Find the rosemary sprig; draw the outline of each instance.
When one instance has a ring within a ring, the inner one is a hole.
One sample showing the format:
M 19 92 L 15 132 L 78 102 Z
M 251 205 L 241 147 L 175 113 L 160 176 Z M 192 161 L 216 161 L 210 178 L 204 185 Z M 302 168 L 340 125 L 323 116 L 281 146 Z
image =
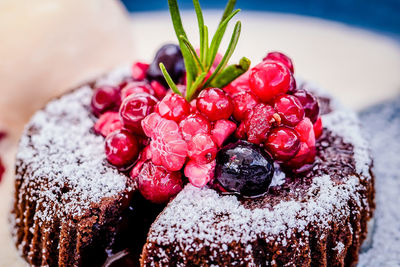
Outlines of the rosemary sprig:
M 250 66 L 250 60 L 244 57 L 240 60 L 239 64 L 226 66 L 235 49 L 241 32 L 241 21 L 236 22 L 228 47 L 221 61 L 212 73 L 206 78 L 207 74 L 212 68 L 216 56 L 228 24 L 237 13 L 240 12 L 240 8 L 234 11 L 236 0 L 230 0 L 227 4 L 220 22 L 216 31 L 209 45 L 208 27 L 204 24 L 204 20 L 201 8 L 198 0 L 193 0 L 193 4 L 195 9 L 198 23 L 200 40 L 200 51 L 199 56 L 193 46 L 188 39 L 185 31 L 183 27 L 178 5 L 177 0 L 168 0 L 169 8 L 175 32 L 178 39 L 184 60 L 186 71 L 186 98 L 189 102 L 201 90 L 210 86 L 222 88 L 248 70 Z M 163 65 L 159 65 L 168 84 L 175 93 L 181 94 Z

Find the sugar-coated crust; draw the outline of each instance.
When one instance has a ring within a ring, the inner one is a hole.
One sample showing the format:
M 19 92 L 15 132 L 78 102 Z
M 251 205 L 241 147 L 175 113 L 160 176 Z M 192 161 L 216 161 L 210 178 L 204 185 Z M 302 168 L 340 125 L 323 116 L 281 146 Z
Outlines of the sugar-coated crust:
M 358 252 L 367 232 L 367 222 L 372 216 L 374 208 L 374 178 L 371 171 L 372 163 L 367 144 L 362 136 L 358 120 L 353 112 L 331 103 L 322 119 L 325 127 L 325 133 L 318 143 L 318 154 L 313 172 L 305 177 L 288 178 L 285 183 L 270 190 L 270 194 L 258 199 L 247 200 L 232 196 L 221 195 L 212 189 L 204 188 L 200 189 L 188 184 L 159 216 L 150 229 L 147 242 L 144 247 L 141 262 L 144 266 L 310 266 L 352 266 L 358 261 Z M 324 97 L 321 102 L 330 103 Z
M 189 184 L 168 205 L 153 223 L 143 250 L 141 261 L 142 266 L 303 266 L 351 266 L 357 262 L 359 248 L 367 233 L 367 222 L 372 215 L 374 207 L 374 191 L 370 157 L 366 142 L 362 137 L 356 116 L 325 97 L 322 97 L 323 123 L 326 128 L 323 136 L 318 143 L 318 154 L 315 167 L 307 176 L 287 177 L 283 180 L 276 176 L 267 196 L 256 199 L 241 199 L 235 196 L 223 196 L 209 188 L 198 189 Z M 105 253 L 112 242 L 123 212 L 137 186 L 122 173 L 106 163 L 104 152 L 104 139 L 91 131 L 94 121 L 89 109 L 93 83 L 83 86 L 49 103 L 45 108 L 34 115 L 21 138 L 16 164 L 15 200 L 12 215 L 16 245 L 25 259 L 33 266 L 76 266 L 101 265 L 105 259 Z M 117 84 L 130 72 L 125 67 L 97 80 L 96 84 Z

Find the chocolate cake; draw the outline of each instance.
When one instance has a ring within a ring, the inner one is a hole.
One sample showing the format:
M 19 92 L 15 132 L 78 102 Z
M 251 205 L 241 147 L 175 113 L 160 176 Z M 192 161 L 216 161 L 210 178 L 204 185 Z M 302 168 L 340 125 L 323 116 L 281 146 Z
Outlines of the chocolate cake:
M 129 73 L 127 69 L 120 69 L 95 82 L 83 86 L 49 103 L 45 108 L 34 115 L 21 138 L 16 166 L 15 203 L 12 211 L 14 235 L 17 247 L 25 259 L 33 266 L 101 266 L 108 258 L 107 265 L 114 266 L 130 264 L 139 266 L 139 254 L 143 250 L 140 260 L 141 266 L 234 266 L 352 266 L 357 262 L 358 252 L 367 232 L 367 222 L 372 216 L 374 208 L 374 179 L 371 169 L 372 163 L 366 143 L 361 134 L 358 121 L 355 115 L 334 102 L 317 90 L 323 112 L 324 133 L 317 143 L 317 157 L 313 168 L 306 176 L 297 174 L 275 175 L 267 194 L 261 197 L 251 199 L 233 195 L 224 195 L 209 187 L 197 188 L 189 184 L 166 206 L 148 204 L 141 198 L 136 196 L 137 184 L 123 172 L 118 171 L 105 160 L 103 138 L 92 131 L 94 120 L 89 108 L 93 87 L 103 84 L 119 84 Z M 121 258 L 109 257 L 119 251 L 123 251 Z

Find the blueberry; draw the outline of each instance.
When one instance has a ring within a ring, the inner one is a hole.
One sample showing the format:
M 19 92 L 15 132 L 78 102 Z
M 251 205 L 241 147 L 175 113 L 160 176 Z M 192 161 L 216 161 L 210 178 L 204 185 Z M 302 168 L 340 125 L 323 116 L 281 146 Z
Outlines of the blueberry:
M 272 179 L 274 172 L 273 160 L 269 155 L 265 153 L 257 146 L 244 141 L 238 141 L 238 142 L 230 144 L 224 147 L 218 152 L 216 160 L 217 164 L 215 172 L 215 177 L 222 187 L 231 192 L 239 194 L 243 196 L 252 197 L 258 196 L 263 194 L 267 191 Z
M 153 61 L 150 65 L 147 71 L 146 76 L 148 80 L 155 80 L 161 83 L 167 87 L 167 84 L 161 71 L 159 65 L 162 62 L 165 66 L 172 79 L 175 83 L 179 83 L 179 82 L 183 76 L 185 69 L 183 58 L 181 51 L 178 45 L 172 44 L 166 44 L 160 48 L 157 52 L 155 57 Z

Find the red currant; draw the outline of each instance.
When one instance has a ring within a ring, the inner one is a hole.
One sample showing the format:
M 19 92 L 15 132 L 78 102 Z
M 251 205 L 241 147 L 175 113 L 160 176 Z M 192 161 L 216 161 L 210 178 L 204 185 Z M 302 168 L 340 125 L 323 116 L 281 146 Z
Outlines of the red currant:
M 154 95 L 154 91 L 151 87 L 151 86 L 144 82 L 131 82 L 129 83 L 128 83 L 122 88 L 121 93 L 121 99 L 123 100 L 127 97 L 134 94 L 145 93 L 152 95 Z
M 298 124 L 304 117 L 304 110 L 302 105 L 299 100 L 295 97 L 291 95 L 283 94 L 284 95 L 277 96 L 274 100 L 274 107 L 277 112 L 280 116 L 282 120 L 283 123 L 289 126 L 294 126 Z
M 118 130 L 113 132 L 106 137 L 105 144 L 105 151 L 107 159 L 110 163 L 118 167 L 126 166 L 132 163 L 137 159 L 139 152 L 139 146 L 135 136 L 126 130 Z
M 118 108 L 120 103 L 120 97 L 119 90 L 117 87 L 109 86 L 108 87 L 107 85 L 96 88 L 93 94 L 91 101 L 91 105 L 93 113 L 97 116 L 98 116 L 106 111 L 111 110 L 115 108 Z
M 296 132 L 292 129 L 285 126 L 281 126 L 271 130 L 265 143 L 266 148 L 268 152 L 272 155 L 275 160 L 282 161 L 286 161 L 294 157 L 300 148 L 300 139 Z
M 233 107 L 232 102 L 229 96 L 222 90 L 218 88 L 209 88 L 202 91 L 199 95 L 196 102 L 197 109 L 205 116 L 211 121 L 215 121 L 221 119 L 228 119 L 231 115 L 233 111 Z
M 287 67 L 288 67 L 292 74 L 293 72 L 294 74 L 294 69 L 292 61 L 289 57 L 284 54 L 280 52 L 271 52 L 267 54 L 267 56 L 262 60 L 274 60 L 279 62 L 283 64 Z
M 298 98 L 304 109 L 306 117 L 310 118 L 311 122 L 314 123 L 317 121 L 319 114 L 319 106 L 317 98 L 315 97 L 310 93 L 305 90 L 301 89 L 294 92 L 293 95 Z

